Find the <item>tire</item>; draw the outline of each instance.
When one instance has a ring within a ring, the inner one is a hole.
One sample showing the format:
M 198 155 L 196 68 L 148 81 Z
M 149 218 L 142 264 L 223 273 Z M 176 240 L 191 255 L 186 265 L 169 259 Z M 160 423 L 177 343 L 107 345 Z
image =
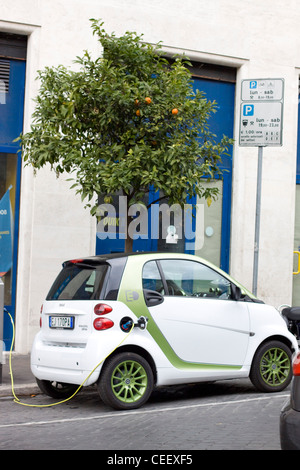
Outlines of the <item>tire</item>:
M 278 392 L 283 390 L 290 384 L 292 377 L 292 353 L 289 347 L 279 341 L 275 340 L 273 341 L 269 341 L 261 345 L 258 349 L 253 360 L 250 373 L 250 379 L 255 387 L 262 392 Z
M 76 391 L 79 387 L 79 385 L 69 384 L 52 381 L 42 380 L 36 379 L 36 381 L 41 391 L 45 394 L 53 398 L 67 398 L 72 396 Z
M 109 358 L 104 367 L 97 385 L 100 397 L 105 404 L 115 409 L 122 410 L 127 410 L 141 407 L 149 398 L 152 392 L 154 382 L 152 369 L 147 361 L 141 356 L 135 353 L 121 353 Z

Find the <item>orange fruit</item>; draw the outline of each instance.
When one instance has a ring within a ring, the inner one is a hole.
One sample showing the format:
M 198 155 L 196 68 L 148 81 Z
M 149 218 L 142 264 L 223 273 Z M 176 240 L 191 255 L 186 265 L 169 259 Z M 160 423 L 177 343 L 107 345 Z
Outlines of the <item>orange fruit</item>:
M 137 110 L 136 113 L 137 116 L 140 116 L 140 110 Z
M 178 109 L 177 108 L 173 108 L 172 110 L 172 114 L 175 115 L 179 114 L 178 113 Z
M 138 106 L 139 104 L 139 100 L 137 99 L 135 99 L 135 105 Z
M 150 97 L 146 97 L 145 100 L 147 104 L 150 104 L 152 101 Z

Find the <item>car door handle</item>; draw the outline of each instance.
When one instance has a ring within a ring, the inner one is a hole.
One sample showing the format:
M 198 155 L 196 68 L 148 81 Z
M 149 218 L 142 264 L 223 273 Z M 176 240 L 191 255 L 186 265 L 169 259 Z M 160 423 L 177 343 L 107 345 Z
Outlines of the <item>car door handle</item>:
M 164 300 L 164 299 L 163 295 L 156 291 L 145 289 L 144 290 L 144 296 L 146 304 L 149 307 L 155 306 L 161 304 Z

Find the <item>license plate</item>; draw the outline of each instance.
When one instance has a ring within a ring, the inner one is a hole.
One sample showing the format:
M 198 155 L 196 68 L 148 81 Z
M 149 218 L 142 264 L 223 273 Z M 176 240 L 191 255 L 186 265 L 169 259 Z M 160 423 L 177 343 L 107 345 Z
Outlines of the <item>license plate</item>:
M 50 316 L 49 319 L 49 327 L 52 328 L 69 329 L 73 329 L 74 327 L 74 317 L 72 316 Z

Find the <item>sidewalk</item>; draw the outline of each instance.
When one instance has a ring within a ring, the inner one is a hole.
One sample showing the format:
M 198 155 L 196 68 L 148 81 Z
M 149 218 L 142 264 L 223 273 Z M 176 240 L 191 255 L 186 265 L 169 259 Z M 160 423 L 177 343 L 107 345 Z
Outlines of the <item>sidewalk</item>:
M 11 360 L 13 379 L 14 386 L 14 390 L 17 396 L 21 396 L 33 394 L 40 392 L 30 368 L 30 354 L 24 355 L 12 353 Z M 2 384 L 1 381 L 1 376 L 0 379 L 0 397 L 13 396 L 12 391 L 10 370 L 9 369 L 9 354 L 4 354 L 5 362 L 2 366 Z

